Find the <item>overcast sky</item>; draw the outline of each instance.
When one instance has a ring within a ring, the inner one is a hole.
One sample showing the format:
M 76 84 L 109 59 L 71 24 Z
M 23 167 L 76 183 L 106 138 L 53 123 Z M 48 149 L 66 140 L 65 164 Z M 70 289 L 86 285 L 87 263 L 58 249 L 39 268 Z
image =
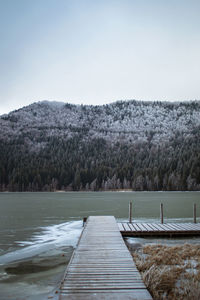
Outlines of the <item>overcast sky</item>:
M 181 100 L 200 99 L 200 0 L 195 0 L 70 0 L 0 0 L 0 115 L 36 101 L 47 100 L 54 100 L 82 104 L 102 104 L 124 99 L 153 100 Z

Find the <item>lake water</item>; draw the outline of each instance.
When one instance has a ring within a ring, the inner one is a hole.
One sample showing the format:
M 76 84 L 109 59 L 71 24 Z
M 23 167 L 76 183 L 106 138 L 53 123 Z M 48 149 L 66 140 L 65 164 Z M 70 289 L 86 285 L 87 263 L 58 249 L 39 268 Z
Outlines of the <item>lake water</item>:
M 200 192 L 83 192 L 71 192 L 63 193 L 0 193 L 0 299 L 24 300 L 25 299 L 48 299 L 48 295 L 53 295 L 61 278 L 82 230 L 82 218 L 91 215 L 113 215 L 120 221 L 124 221 L 128 219 L 128 203 L 133 200 L 133 221 L 144 222 L 159 222 L 159 217 L 160 203 L 162 202 L 164 206 L 164 216 L 166 222 L 192 222 L 193 203 L 197 203 L 197 216 L 199 222 Z

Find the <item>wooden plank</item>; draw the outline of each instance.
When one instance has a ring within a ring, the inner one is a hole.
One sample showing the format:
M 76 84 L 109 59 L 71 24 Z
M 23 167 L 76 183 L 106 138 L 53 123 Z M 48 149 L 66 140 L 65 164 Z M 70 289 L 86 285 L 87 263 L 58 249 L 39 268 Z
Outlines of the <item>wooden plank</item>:
M 125 229 L 123 230 L 126 231 L 125 227 L 124 227 L 124 223 L 121 223 L 123 228 Z
M 139 231 L 138 227 L 134 225 L 136 224 L 133 223 L 131 224 L 134 229 L 135 232 Z
M 136 229 L 137 227 L 137 231 L 141 232 L 142 230 L 140 227 L 138 223 L 134 223 L 135 227 Z
M 188 228 L 190 228 L 195 231 L 200 230 L 200 228 L 199 224 L 187 223 L 184 224 L 188 226 Z
M 134 279 L 140 279 L 141 281 L 141 276 L 136 271 L 135 273 L 123 274 L 108 274 L 91 274 L 75 274 L 73 273 L 67 274 L 67 280 L 73 279 L 78 280 L 84 279 L 87 280 L 112 280 L 114 281 L 119 279 L 124 280 Z
M 169 229 L 169 231 L 173 231 L 176 232 L 182 230 L 179 226 L 174 226 L 174 225 L 170 223 L 169 225 L 168 223 L 166 224 Z
M 200 225 L 199 227 L 198 224 L 184 223 L 180 223 L 178 224 L 186 229 L 184 230 L 189 230 L 198 231 L 200 229 Z
M 165 231 L 165 229 L 163 229 L 161 224 L 157 223 L 155 223 L 152 225 L 156 228 L 157 228 L 158 231 Z
M 147 230 L 148 232 L 152 232 L 153 230 L 149 225 L 148 223 L 143 223 L 143 225 Z
M 64 293 L 60 295 L 60 300 L 95 300 L 99 299 L 110 300 L 136 300 L 148 300 L 152 299 L 148 292 L 144 289 L 140 289 L 134 290 L 134 296 L 133 298 L 133 293 L 131 289 L 129 290 L 124 289 L 120 290 L 115 289 L 113 290 L 104 291 L 100 290 L 94 290 L 93 293 L 86 291 L 79 291 L 71 293 L 70 292 Z
M 132 223 L 128 223 L 129 227 L 131 230 L 131 231 L 135 231 L 135 230 Z
M 100 279 L 99 277 L 95 278 L 91 277 L 92 278 L 78 277 L 80 278 L 76 277 L 68 277 L 67 282 L 70 281 L 70 282 L 76 280 L 76 282 L 98 282 L 96 283 L 103 282 L 124 282 L 125 276 L 124 277 L 120 277 L 118 276 L 117 278 L 113 279 L 112 277 L 108 278 L 104 278 L 103 275 Z M 142 281 L 142 280 L 139 276 L 137 277 L 129 277 L 127 281 L 125 282 L 131 282 L 137 279 L 137 281 Z
M 66 290 L 71 292 L 74 291 L 72 290 L 77 291 L 77 289 L 84 290 L 90 290 L 92 293 L 92 290 L 102 290 L 109 289 L 113 290 L 114 289 L 118 290 L 125 289 L 132 289 L 133 287 L 133 283 L 118 285 L 120 284 L 103 284 L 99 285 L 94 283 L 94 284 L 83 285 L 71 284 L 65 286 L 64 284 L 62 290 L 65 291 L 67 291 Z M 139 284 L 135 283 L 135 289 L 137 288 L 141 289 L 145 288 L 144 284 Z
M 151 228 L 153 232 L 158 230 L 157 227 L 153 226 L 156 224 L 154 223 L 147 223 L 149 224 L 145 224 L 147 225 Z
M 178 223 L 174 223 L 173 226 L 174 226 L 180 231 L 187 231 L 188 229 L 187 225 L 186 227 L 185 224 Z
M 123 228 L 122 223 L 118 223 L 119 230 L 122 231 L 124 230 L 124 226 Z
M 134 227 L 138 229 L 136 230 L 140 232 L 142 231 L 140 227 L 139 227 L 137 223 L 134 223 Z
M 116 262 L 121 263 L 129 263 L 131 262 L 131 258 L 124 256 L 126 257 L 119 257 L 117 258 L 113 257 L 109 256 L 111 257 L 105 257 L 94 259 L 96 258 L 82 258 L 80 262 L 79 259 L 75 258 L 71 264 L 71 265 L 82 264 L 94 264 L 92 263 L 99 264 L 116 264 Z
M 132 230 L 132 228 L 131 224 L 133 223 L 127 223 L 127 224 L 129 228 L 131 232 Z
M 113 279 L 112 277 L 108 278 L 103 278 L 105 277 L 99 278 L 100 277 L 94 278 L 89 278 L 79 277 L 81 278 L 75 277 L 71 277 L 73 278 L 68 277 L 67 282 L 73 282 L 75 281 L 76 283 L 81 282 L 95 282 L 99 283 L 106 282 L 124 282 L 124 280 L 127 277 L 120 277 Z M 139 277 L 134 276 L 136 277 L 128 277 L 127 280 L 125 280 L 125 282 L 131 282 L 135 281 L 140 282 L 141 280 L 142 279 L 138 276 Z
M 95 272 L 95 273 L 103 271 L 118 271 L 116 270 L 125 271 L 130 271 L 134 270 L 134 267 L 131 266 L 131 267 L 120 265 L 115 266 L 114 264 L 111 268 L 111 266 L 103 266 L 95 265 L 87 266 L 87 265 L 82 268 L 83 267 L 79 266 L 81 267 L 75 266 L 76 267 L 70 266 L 69 270 L 73 272 L 73 271 L 78 272 Z M 84 267 L 84 271 L 83 269 Z
M 87 256 L 83 256 L 82 258 L 82 262 L 83 261 L 91 262 L 89 261 L 96 262 L 97 260 L 100 261 L 118 261 L 119 259 L 122 260 L 126 260 L 130 261 L 130 259 L 126 254 L 123 256 L 124 251 L 122 249 L 121 253 L 122 252 L 121 254 L 115 254 L 113 251 L 112 255 L 101 254 L 100 252 L 98 259 L 92 256 L 92 257 Z M 80 257 L 75 257 L 74 262 L 79 262 Z
M 176 232 L 180 230 L 181 229 L 175 226 L 173 226 L 173 224 L 166 223 L 168 224 L 166 224 L 169 232 L 170 231 Z
M 136 224 L 140 227 L 141 231 L 148 231 L 148 229 L 143 225 L 145 224 L 139 223 Z
M 123 225 L 126 231 L 131 231 L 131 230 L 127 223 L 123 223 Z
M 59 300 L 70 299 L 94 299 L 98 300 L 103 299 L 152 299 L 143 282 L 130 254 L 121 236 L 119 229 L 131 232 L 132 228 L 127 224 L 117 225 L 116 220 L 111 216 L 106 216 L 98 217 L 89 217 L 87 221 L 78 244 L 78 245 L 68 266 L 62 283 L 60 289 Z M 95 233 L 97 231 L 97 236 Z
M 184 229 L 181 227 L 176 223 L 171 223 L 167 225 L 172 229 L 170 230 L 177 231 L 181 231 Z
M 105 273 L 110 274 L 119 274 L 121 271 L 121 274 L 128 273 L 130 273 L 134 271 L 133 269 L 129 268 L 129 269 L 124 267 L 108 268 L 104 267 L 100 268 L 95 268 L 96 267 L 92 268 L 84 268 L 84 270 L 81 268 L 69 268 L 69 271 L 74 274 L 76 273 L 76 274 L 80 273 L 84 274 L 88 273 L 89 274 L 101 274 Z
M 168 235 L 170 236 L 174 235 L 178 236 L 183 236 L 192 235 L 190 236 L 200 235 L 200 223 L 166 223 L 162 224 L 158 223 L 123 223 L 127 225 L 121 226 L 120 225 L 122 235 L 125 236 L 145 236 L 152 235 L 157 236 L 155 235 L 164 236 Z
M 171 231 L 171 229 L 169 228 L 170 227 L 165 224 L 157 224 L 161 230 L 165 231 L 166 232 Z

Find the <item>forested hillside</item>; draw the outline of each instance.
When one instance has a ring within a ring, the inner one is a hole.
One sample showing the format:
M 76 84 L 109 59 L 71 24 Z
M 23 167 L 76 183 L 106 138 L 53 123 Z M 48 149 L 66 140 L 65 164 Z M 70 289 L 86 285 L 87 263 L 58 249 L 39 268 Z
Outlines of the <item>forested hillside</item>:
M 200 101 L 182 102 L 146 102 L 131 100 L 133 101 L 119 101 L 108 105 L 98 106 L 73 105 L 64 103 L 43 101 L 33 104 L 0 117 L 0 191 L 43 191 L 66 190 L 99 190 L 122 189 L 145 190 L 200 190 Z

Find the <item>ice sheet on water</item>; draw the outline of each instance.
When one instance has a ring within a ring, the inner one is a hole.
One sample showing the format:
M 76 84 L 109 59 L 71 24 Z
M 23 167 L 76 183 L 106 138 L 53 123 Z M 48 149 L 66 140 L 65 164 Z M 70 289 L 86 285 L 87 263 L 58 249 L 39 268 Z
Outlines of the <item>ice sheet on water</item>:
M 32 237 L 31 237 L 29 241 L 16 241 L 17 244 L 23 247 L 22 249 L 16 250 L 5 254 L 0 257 L 0 264 L 4 264 L 23 259 L 27 259 L 36 255 L 39 255 L 47 251 L 64 247 L 75 247 L 76 245 L 82 229 L 82 221 L 72 221 L 57 225 L 53 225 L 45 227 L 41 227 L 39 232 L 34 233 Z
M 64 245 L 68 244 L 71 246 L 75 246 L 75 245 L 77 241 L 77 236 L 79 236 L 81 228 L 82 222 L 80 221 L 75 221 L 71 222 L 68 222 L 57 225 L 54 225 L 40 228 L 41 230 L 40 232 L 36 232 L 32 237 L 30 241 L 21 241 L 17 242 L 18 244 L 22 246 L 40 244 L 47 243 L 51 243 L 62 244 L 64 241 Z

